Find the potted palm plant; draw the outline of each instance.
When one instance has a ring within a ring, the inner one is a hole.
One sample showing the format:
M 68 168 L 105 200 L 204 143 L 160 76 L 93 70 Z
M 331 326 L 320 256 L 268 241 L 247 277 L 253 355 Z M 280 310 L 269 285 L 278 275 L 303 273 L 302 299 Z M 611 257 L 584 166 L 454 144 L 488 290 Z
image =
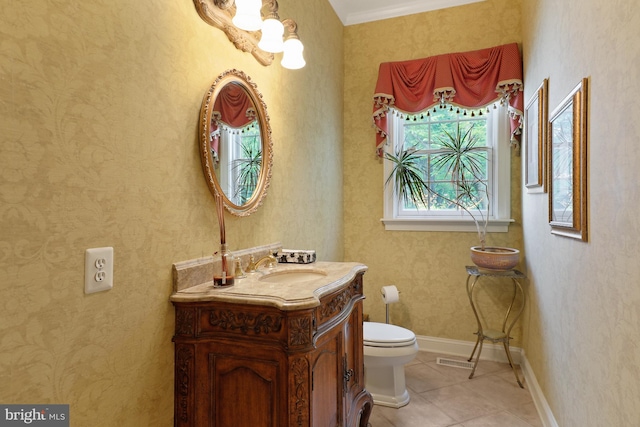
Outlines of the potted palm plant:
M 422 165 L 424 158 L 415 148 L 401 149 L 394 154 L 385 153 L 385 158 L 392 163 L 392 170 L 386 181 L 385 185 L 392 183 L 400 199 L 413 205 L 418 209 L 436 200 L 449 206 L 456 206 L 466 212 L 474 220 L 480 244 L 471 248 L 471 259 L 478 267 L 500 270 L 507 270 L 515 267 L 519 260 L 519 251 L 511 248 L 486 246 L 486 233 L 488 224 L 490 203 L 489 189 L 485 177 L 486 173 L 487 149 L 478 145 L 479 140 L 473 132 L 474 124 L 463 130 L 458 122 L 454 133 L 443 129 L 444 137 L 438 138 L 440 149 L 432 155 L 431 174 L 450 177 L 450 185 L 447 190 L 442 187 L 425 180 L 425 172 Z

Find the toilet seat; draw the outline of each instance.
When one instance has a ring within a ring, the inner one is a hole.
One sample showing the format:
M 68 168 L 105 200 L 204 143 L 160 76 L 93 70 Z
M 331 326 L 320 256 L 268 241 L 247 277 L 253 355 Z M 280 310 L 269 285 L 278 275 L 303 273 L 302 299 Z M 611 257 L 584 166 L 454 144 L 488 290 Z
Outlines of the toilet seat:
M 398 326 L 374 322 L 363 322 L 363 326 L 364 346 L 388 348 L 413 346 L 416 341 L 416 336 L 412 331 Z

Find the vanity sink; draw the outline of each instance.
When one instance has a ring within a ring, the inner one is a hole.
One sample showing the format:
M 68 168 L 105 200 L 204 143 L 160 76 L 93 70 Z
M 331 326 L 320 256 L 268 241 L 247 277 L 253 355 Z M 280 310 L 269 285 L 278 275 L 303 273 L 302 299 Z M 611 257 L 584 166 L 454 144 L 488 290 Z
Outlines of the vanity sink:
M 279 263 L 272 267 L 259 265 L 256 272 L 246 271 L 245 277 L 236 279 L 233 286 L 218 288 L 212 286 L 210 267 L 199 258 L 174 265 L 174 292 L 171 297 L 171 301 L 177 304 L 196 302 L 211 302 L 270 306 L 285 311 L 313 308 L 317 307 L 321 299 L 343 287 L 368 269 L 365 265 L 353 262 L 334 262 L 318 261 L 308 264 Z M 262 257 L 264 252 L 271 253 L 276 251 L 272 248 L 267 248 L 258 256 Z
M 290 270 L 277 271 L 266 274 L 258 279 L 260 282 L 275 283 L 292 283 L 313 280 L 328 276 L 325 271 L 317 269 L 288 269 Z

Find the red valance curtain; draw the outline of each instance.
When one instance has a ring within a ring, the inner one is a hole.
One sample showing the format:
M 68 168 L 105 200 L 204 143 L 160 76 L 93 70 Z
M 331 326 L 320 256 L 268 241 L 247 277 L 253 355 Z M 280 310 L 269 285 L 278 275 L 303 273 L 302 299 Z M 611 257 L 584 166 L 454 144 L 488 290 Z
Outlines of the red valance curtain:
M 256 113 L 253 103 L 245 91 L 240 85 L 232 84 L 227 84 L 217 96 L 214 105 L 213 113 L 216 120 L 230 127 L 237 128 L 241 128 L 247 125 L 256 119 Z
M 390 109 L 395 109 L 401 113 L 411 115 L 424 112 L 436 106 L 451 105 L 466 109 L 480 109 L 496 102 L 508 102 L 511 121 L 511 136 L 513 142 L 520 135 L 523 113 L 523 102 L 522 63 L 517 43 L 469 52 L 447 54 L 409 61 L 381 63 L 374 96 L 373 120 L 376 128 L 376 149 L 378 156 L 382 156 L 384 144 L 387 138 L 388 127 L 387 116 Z
M 254 122 L 257 117 L 255 106 L 245 91 L 241 86 L 234 84 L 227 84 L 216 97 L 212 114 L 210 134 L 211 136 L 211 147 L 217 154 L 219 151 L 219 135 L 218 128 L 224 126 L 236 129 L 242 128 Z

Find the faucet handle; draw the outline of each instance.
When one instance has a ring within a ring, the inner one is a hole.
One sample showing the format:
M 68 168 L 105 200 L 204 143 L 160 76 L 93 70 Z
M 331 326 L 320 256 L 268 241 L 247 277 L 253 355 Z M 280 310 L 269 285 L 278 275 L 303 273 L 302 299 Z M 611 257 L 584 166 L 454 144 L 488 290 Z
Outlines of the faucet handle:
M 246 277 L 245 273 L 242 268 L 241 261 L 242 260 L 238 257 L 235 261 L 235 277 L 238 278 L 242 278 Z
M 247 267 L 246 272 L 255 272 L 256 270 L 256 265 L 254 256 L 253 255 L 250 255 L 249 263 Z
M 266 258 L 265 265 L 269 268 L 273 268 L 277 266 L 277 260 L 275 256 L 272 255 L 268 255 L 264 258 Z

